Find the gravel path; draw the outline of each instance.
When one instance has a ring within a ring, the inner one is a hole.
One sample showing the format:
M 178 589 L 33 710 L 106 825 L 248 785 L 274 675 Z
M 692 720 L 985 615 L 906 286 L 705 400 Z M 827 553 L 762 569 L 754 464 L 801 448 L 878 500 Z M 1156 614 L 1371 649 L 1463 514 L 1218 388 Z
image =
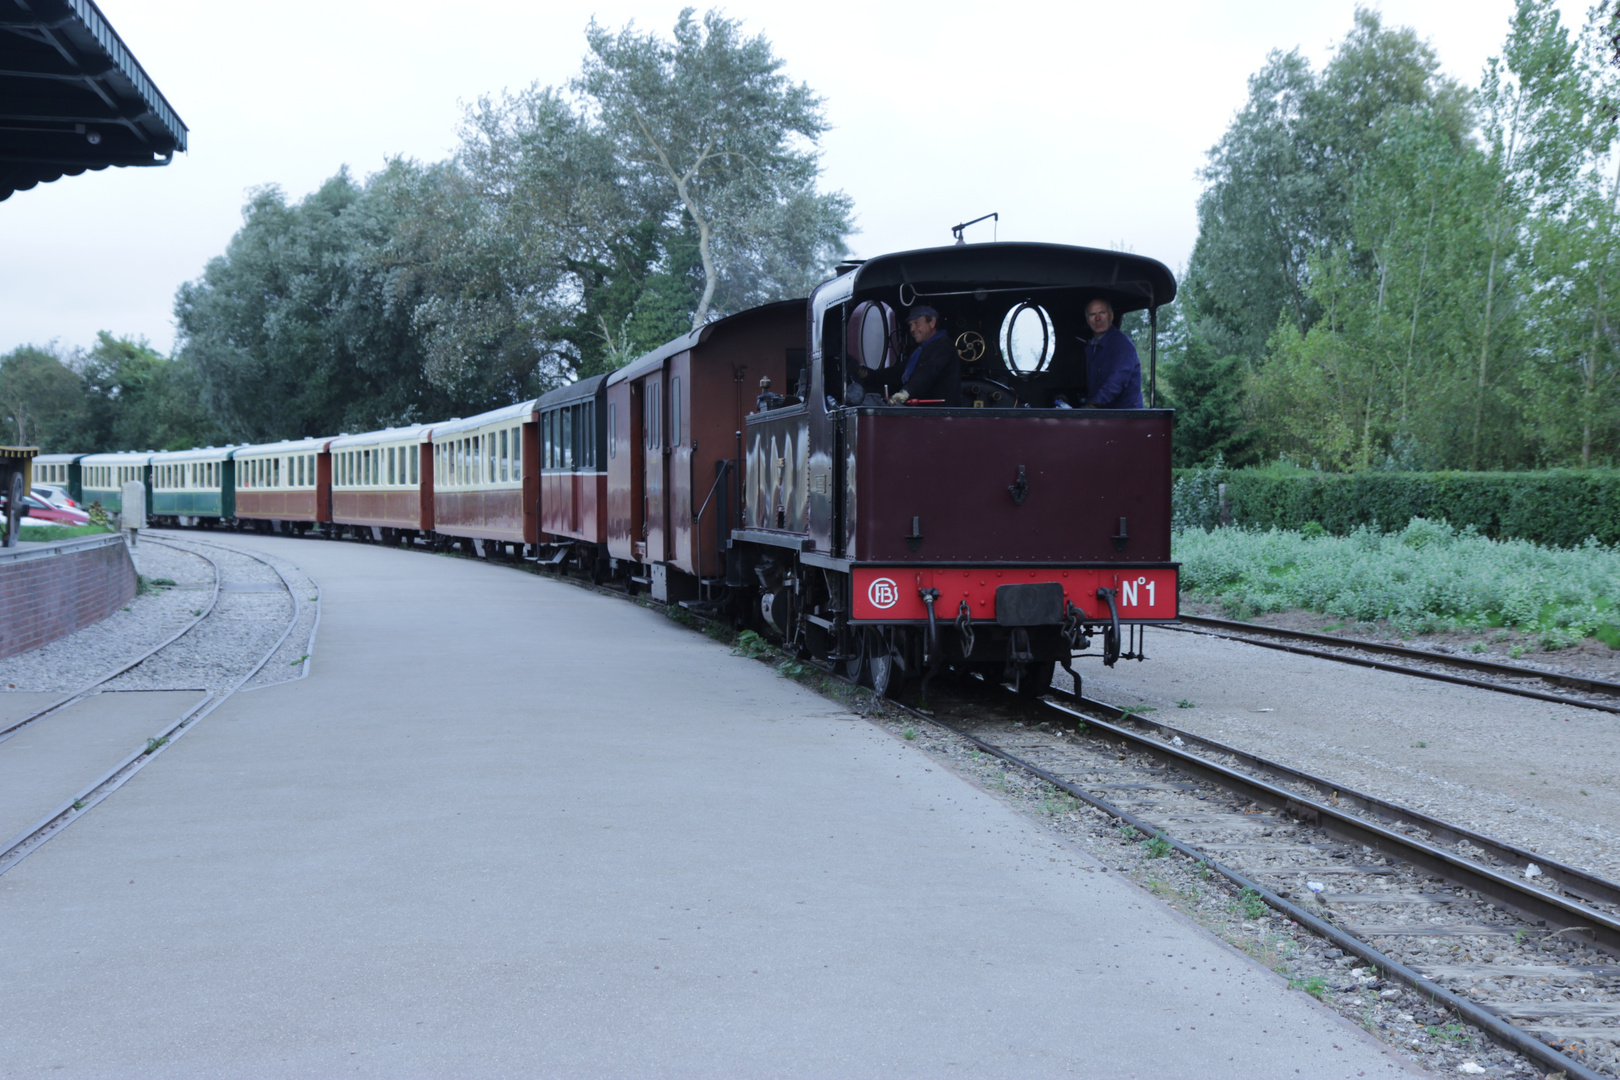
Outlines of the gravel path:
M 106 685 L 108 690 L 199 688 L 222 694 L 234 688 L 260 661 L 286 629 L 296 604 L 275 570 L 258 558 L 207 542 L 197 542 L 184 535 L 164 535 L 163 541 L 207 555 L 218 565 L 222 578 L 219 600 L 214 609 L 198 627 L 145 662 Z
M 1110 671 L 1093 660 L 1076 661 L 1088 696 L 1119 706 L 1145 706 L 1149 716 L 1546 854 L 1614 880 L 1620 877 L 1620 719 L 1612 715 L 1348 666 L 1200 635 L 1163 632 L 1148 635 L 1146 663 L 1122 662 Z
M 131 551 L 137 570 L 149 587 L 126 607 L 97 623 L 33 650 L 0 660 L 0 692 L 70 692 L 143 654 L 193 620 L 196 612 L 206 606 L 213 587 L 214 571 L 207 561 L 194 554 L 152 543 L 140 545 Z
M 318 614 L 318 586 L 292 564 L 231 549 L 228 537 L 206 539 L 186 533 L 151 533 L 133 554 L 148 587 L 128 608 L 97 624 L 31 652 L 0 661 L 0 687 L 7 692 L 71 692 L 143 654 L 192 621 L 208 607 L 217 564 L 221 591 L 214 609 L 197 626 L 141 664 L 104 685 L 104 690 L 205 689 L 219 695 L 233 688 L 283 635 L 296 612 L 297 622 L 272 657 L 243 688 L 257 688 L 301 677 Z

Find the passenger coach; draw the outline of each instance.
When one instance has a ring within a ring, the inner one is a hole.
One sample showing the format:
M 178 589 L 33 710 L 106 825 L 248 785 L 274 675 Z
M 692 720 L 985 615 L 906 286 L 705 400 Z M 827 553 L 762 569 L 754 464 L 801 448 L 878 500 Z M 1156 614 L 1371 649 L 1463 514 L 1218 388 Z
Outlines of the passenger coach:
M 331 440 L 332 470 L 332 522 L 337 528 L 379 541 L 395 542 L 431 534 L 434 528 L 433 483 L 431 428 L 425 424 L 345 436 Z
M 73 454 L 42 454 L 33 458 L 31 462 L 33 485 L 48 484 L 60 488 L 75 502 L 84 503 L 82 496 L 82 475 L 80 462 L 85 455 Z
M 84 455 L 79 461 L 82 497 L 79 501 L 87 506 L 99 502 L 107 511 L 122 512 L 122 485 L 129 481 L 139 481 L 146 487 L 147 513 L 152 513 L 150 474 L 150 460 L 153 455 L 148 453 L 115 453 Z
M 235 518 L 233 447 L 210 447 L 199 449 L 151 454 L 150 514 L 154 525 L 172 524 L 217 526 Z
M 551 392 L 539 398 L 541 560 L 553 565 L 568 563 L 601 582 L 608 567 L 607 540 L 607 456 L 606 391 L 608 375 L 598 375 Z
M 490 543 L 521 547 L 539 542 L 538 402 L 532 401 L 432 426 L 434 531 L 442 538 L 467 540 L 477 554 L 484 555 Z
M 327 481 L 329 439 L 317 438 L 238 447 L 232 454 L 235 482 L 235 517 L 240 521 L 252 521 L 261 529 L 302 533 L 331 519 L 330 487 Z

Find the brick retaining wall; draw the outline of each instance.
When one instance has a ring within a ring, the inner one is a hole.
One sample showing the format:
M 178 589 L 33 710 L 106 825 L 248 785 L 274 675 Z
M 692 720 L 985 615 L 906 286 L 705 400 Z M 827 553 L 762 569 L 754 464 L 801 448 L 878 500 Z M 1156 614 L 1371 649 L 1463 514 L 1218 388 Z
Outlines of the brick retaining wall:
M 16 548 L 0 549 L 0 658 L 31 650 L 103 619 L 128 604 L 137 592 L 137 575 L 122 533 L 53 543 L 23 544 Z

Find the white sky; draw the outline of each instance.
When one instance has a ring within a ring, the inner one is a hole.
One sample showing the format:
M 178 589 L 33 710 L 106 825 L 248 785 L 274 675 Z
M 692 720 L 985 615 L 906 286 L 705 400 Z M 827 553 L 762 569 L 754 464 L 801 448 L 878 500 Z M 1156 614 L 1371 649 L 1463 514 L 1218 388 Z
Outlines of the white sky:
M 787 4 L 732 0 L 723 9 L 772 41 L 789 74 L 822 94 L 833 129 L 824 139 L 824 186 L 849 192 L 858 214 L 857 256 L 950 242 L 949 225 L 999 210 L 999 237 L 1124 247 L 1180 268 L 1196 239 L 1197 170 L 1246 96 L 1246 80 L 1271 49 L 1301 47 L 1318 69 L 1350 27 L 1355 0 L 1161 0 L 1157 3 L 852 3 Z M 615 29 L 628 21 L 667 34 L 682 4 L 663 0 L 460 0 L 453 4 L 385 0 L 99 0 L 104 12 L 190 128 L 190 151 L 165 168 L 106 170 L 35 187 L 0 203 L 0 353 L 24 343 L 89 346 L 101 328 L 172 348 L 174 291 L 225 249 L 249 188 L 270 183 L 299 198 L 346 164 L 361 178 L 395 155 L 435 161 L 453 152 L 462 103 L 509 88 L 566 82 L 578 69 L 590 16 Z M 1513 0 L 1382 0 L 1386 25 L 1410 25 L 1433 44 L 1447 73 L 1471 86 L 1505 37 Z M 1560 0 L 1566 23 L 1584 22 L 1586 0 Z M 969 239 L 991 239 L 988 223 L 968 231 Z

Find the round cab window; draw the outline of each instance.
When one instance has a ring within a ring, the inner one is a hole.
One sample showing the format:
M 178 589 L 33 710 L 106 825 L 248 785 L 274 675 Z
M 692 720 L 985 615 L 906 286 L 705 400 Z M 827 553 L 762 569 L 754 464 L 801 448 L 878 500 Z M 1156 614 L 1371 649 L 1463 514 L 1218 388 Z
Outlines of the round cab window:
M 1000 335 L 1001 351 L 1009 368 L 1019 375 L 1032 375 L 1044 370 L 1051 359 L 1055 348 L 1055 336 L 1050 316 L 1041 305 L 1026 302 L 1011 309 L 1004 318 Z

